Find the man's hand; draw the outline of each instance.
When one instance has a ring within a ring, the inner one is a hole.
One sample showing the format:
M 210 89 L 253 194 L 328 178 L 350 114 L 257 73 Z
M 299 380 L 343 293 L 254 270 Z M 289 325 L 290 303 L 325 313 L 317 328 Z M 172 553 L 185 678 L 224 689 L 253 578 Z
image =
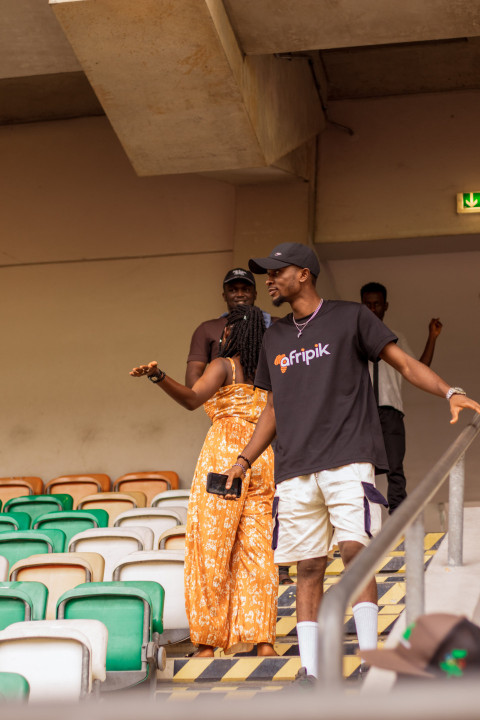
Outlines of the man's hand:
M 461 410 L 468 408 L 474 410 L 478 413 L 480 413 L 480 404 L 464 395 L 456 394 L 451 396 L 449 401 L 450 405 L 451 416 L 450 424 L 453 424 L 457 422 Z
M 133 370 L 129 373 L 131 376 L 138 377 L 145 375 L 152 375 L 156 373 L 157 369 L 157 361 L 153 361 L 146 365 L 141 365 L 137 367 L 133 368 Z
M 433 318 L 430 320 L 429 327 L 429 336 L 435 339 L 438 337 L 442 330 L 443 326 L 439 318 Z

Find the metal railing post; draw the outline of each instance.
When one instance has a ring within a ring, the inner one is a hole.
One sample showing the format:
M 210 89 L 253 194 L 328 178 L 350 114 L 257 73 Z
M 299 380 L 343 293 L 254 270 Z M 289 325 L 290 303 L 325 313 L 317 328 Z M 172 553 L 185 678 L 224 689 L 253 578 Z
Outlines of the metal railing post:
M 415 621 L 419 615 L 424 614 L 425 608 L 424 554 L 424 537 L 425 533 L 423 512 L 416 519 L 406 531 L 405 542 L 406 582 L 406 622 L 408 626 Z
M 417 555 L 416 571 L 422 574 L 422 583 L 413 578 L 414 596 L 407 602 L 411 605 L 408 617 L 416 617 L 424 612 L 424 579 L 423 516 L 415 527 L 415 522 L 451 472 L 453 479 L 451 483 L 455 488 L 455 497 L 450 497 L 450 521 L 449 536 L 452 529 L 452 537 L 457 536 L 458 541 L 452 542 L 452 564 L 461 564 L 463 525 L 463 502 L 464 456 L 471 444 L 480 433 L 480 414 L 475 414 L 473 418 L 420 483 L 387 521 L 377 537 L 352 560 L 340 581 L 329 589 L 322 601 L 318 617 L 319 629 L 319 688 L 324 686 L 337 688 L 343 680 L 341 671 L 342 661 L 341 640 L 343 636 L 343 622 L 346 606 L 374 575 L 375 569 L 387 550 L 405 534 L 406 529 L 413 525 L 411 536 L 406 541 L 408 554 Z M 454 509 L 459 503 L 460 511 Z M 407 578 L 407 585 L 413 581 Z M 453 555 L 453 545 L 457 546 Z M 411 561 L 407 561 L 408 568 Z
M 448 526 L 448 564 L 451 566 L 461 566 L 463 563 L 463 530 L 464 508 L 465 461 L 465 455 L 462 455 L 450 471 L 449 478 L 449 503 Z
M 343 681 L 343 651 L 344 629 L 343 621 L 345 616 L 347 599 L 340 597 L 332 608 L 328 618 L 328 627 L 325 626 L 323 622 L 325 615 L 320 615 L 319 620 L 318 651 L 318 679 L 317 686 L 324 688 L 336 688 L 340 687 Z M 328 604 L 328 594 L 323 598 L 323 602 Z

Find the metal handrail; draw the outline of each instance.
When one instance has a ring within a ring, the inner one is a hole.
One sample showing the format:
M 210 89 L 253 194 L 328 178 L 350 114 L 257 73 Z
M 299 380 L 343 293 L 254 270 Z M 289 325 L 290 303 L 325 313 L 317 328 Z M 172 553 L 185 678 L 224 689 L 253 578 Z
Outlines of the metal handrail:
M 417 525 L 412 528 L 413 534 L 421 539 L 420 569 L 423 588 L 423 519 L 419 528 L 419 519 L 423 517 L 424 508 L 441 486 L 453 468 L 463 467 L 463 456 L 480 431 L 480 414 L 475 413 L 473 418 L 412 493 L 402 503 L 389 518 L 378 535 L 355 558 L 349 565 L 339 582 L 329 589 L 323 598 L 318 616 L 319 632 L 319 683 L 328 687 L 339 686 L 343 679 L 342 666 L 343 632 L 345 612 L 348 604 L 355 595 L 362 590 L 374 574 L 378 564 L 387 552 L 416 521 Z M 456 524 L 463 529 L 463 491 L 461 492 L 462 504 L 458 511 L 461 517 Z M 420 614 L 419 609 L 421 604 L 417 603 L 416 614 Z M 407 576 L 407 609 L 408 607 L 408 574 Z M 461 564 L 461 547 L 459 555 Z M 409 540 L 407 533 L 407 545 Z

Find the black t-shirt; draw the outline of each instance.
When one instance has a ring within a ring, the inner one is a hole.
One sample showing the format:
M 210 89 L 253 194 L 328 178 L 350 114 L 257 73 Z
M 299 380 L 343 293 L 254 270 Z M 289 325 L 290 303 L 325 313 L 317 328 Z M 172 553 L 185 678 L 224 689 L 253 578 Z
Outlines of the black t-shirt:
M 290 314 L 276 322 L 265 334 L 255 380 L 256 386 L 273 392 L 277 432 L 275 450 L 275 479 L 277 483 L 293 477 L 357 462 L 370 462 L 380 470 L 387 470 L 388 466 L 377 408 L 368 370 L 368 360 L 376 360 L 384 346 L 398 338 L 365 306 L 359 303 L 325 300 L 319 312 L 306 327 L 299 339 Z

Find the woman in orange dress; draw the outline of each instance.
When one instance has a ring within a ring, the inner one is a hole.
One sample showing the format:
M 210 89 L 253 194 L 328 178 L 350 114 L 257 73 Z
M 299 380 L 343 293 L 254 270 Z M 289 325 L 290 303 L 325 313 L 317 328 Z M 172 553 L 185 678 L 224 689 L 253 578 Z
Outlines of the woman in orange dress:
M 272 541 L 272 506 L 274 494 L 273 453 L 270 446 L 244 475 L 240 499 L 235 501 L 206 491 L 206 477 L 208 472 L 222 473 L 237 461 L 239 452 L 249 440 L 266 402 L 266 392 L 252 386 L 264 329 L 262 312 L 254 306 L 239 306 L 228 315 L 222 356 L 214 360 L 191 389 L 177 383 L 158 369 L 156 361 L 130 371 L 133 376 L 147 375 L 175 400 L 191 411 L 202 404 L 212 421 L 198 460 L 192 484 L 187 520 L 185 564 L 185 592 L 191 639 L 198 647 L 196 656 L 212 657 L 216 646 L 228 653 L 248 650 L 257 645 L 257 655 L 276 655 L 274 648 L 277 606 L 278 570 L 273 560 Z

